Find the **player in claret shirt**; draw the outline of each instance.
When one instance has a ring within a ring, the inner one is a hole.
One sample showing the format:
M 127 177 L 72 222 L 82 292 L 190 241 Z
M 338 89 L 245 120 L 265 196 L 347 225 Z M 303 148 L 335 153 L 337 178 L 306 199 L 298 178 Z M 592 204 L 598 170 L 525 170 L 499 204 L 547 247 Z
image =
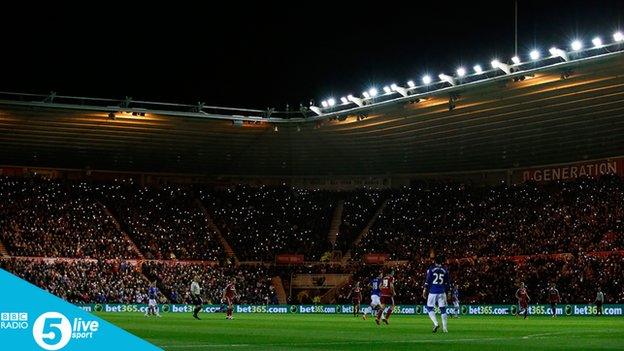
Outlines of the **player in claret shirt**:
M 524 282 L 520 283 L 520 287 L 516 292 L 516 297 L 518 300 L 519 309 L 515 316 L 517 316 L 522 313 L 524 317 L 525 320 L 528 316 L 528 304 L 530 300 L 530 296 L 529 298 Z
M 555 318 L 557 315 L 557 305 L 561 300 L 560 295 L 557 289 L 556 288 L 554 283 L 552 283 L 548 293 L 549 295 L 549 300 L 551 308 L 552 317 Z
M 437 305 L 440 311 L 443 330 L 444 334 L 448 332 L 447 327 L 447 315 L 446 311 L 447 301 L 447 294 L 451 285 L 451 280 L 448 270 L 443 265 L 445 258 L 443 255 L 438 255 L 435 260 L 435 263 L 427 271 L 423 292 L 423 296 L 427 301 L 427 306 L 428 314 L 433 323 L 433 333 L 436 333 L 439 327 L 435 313 L 435 306 Z
M 360 284 L 359 282 L 356 282 L 354 286 L 349 293 L 347 297 L 347 299 L 352 298 L 353 308 L 353 313 L 354 317 L 358 317 L 360 312 L 360 306 L 362 298 L 362 294 Z
M 393 311 L 395 305 L 394 298 L 395 294 L 394 283 L 394 272 L 391 272 L 384 277 L 383 276 L 382 282 L 380 288 L 381 296 L 380 300 L 381 300 L 380 308 L 377 313 L 376 322 L 379 326 L 380 320 L 389 325 L 388 321 Z
M 226 286 L 223 291 L 223 295 L 222 299 L 227 305 L 226 315 L 226 319 L 231 320 L 233 319 L 233 305 L 234 299 L 236 295 L 236 290 L 235 286 L 236 280 L 235 278 L 232 278 L 228 284 Z

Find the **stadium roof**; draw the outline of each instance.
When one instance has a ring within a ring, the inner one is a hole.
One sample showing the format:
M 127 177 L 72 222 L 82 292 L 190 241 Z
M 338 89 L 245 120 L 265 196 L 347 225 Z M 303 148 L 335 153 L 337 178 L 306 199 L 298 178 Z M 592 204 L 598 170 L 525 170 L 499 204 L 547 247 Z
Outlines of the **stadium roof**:
M 366 175 L 429 173 L 511 168 L 624 155 L 624 54 L 620 44 L 608 46 L 590 55 L 585 52 L 554 54 L 542 60 L 496 65 L 484 74 L 440 76 L 440 80 L 425 87 L 413 85 L 403 87 L 411 90 L 404 94 L 395 87 L 374 97 L 350 99 L 348 103 L 318 108 L 317 112 L 305 111 L 292 113 L 144 102 L 0 93 L 0 164 L 11 165 L 224 175 Z

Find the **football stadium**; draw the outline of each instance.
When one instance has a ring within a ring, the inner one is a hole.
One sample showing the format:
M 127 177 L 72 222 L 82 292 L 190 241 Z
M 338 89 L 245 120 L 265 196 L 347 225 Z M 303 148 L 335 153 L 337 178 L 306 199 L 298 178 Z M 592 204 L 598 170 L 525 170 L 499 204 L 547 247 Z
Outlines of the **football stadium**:
M 624 338 L 624 27 L 602 22 L 600 33 L 556 37 L 558 42 L 521 43 L 495 56 L 482 55 L 479 61 L 421 71 L 399 80 L 352 86 L 352 93 L 333 93 L 284 108 L 223 107 L 216 101 L 193 103 L 125 96 L 114 98 L 8 88 L 0 92 L 0 331 L 2 350 L 417 350 L 623 350 Z M 516 28 L 524 2 L 515 2 Z M 124 84 L 112 86 L 123 95 Z

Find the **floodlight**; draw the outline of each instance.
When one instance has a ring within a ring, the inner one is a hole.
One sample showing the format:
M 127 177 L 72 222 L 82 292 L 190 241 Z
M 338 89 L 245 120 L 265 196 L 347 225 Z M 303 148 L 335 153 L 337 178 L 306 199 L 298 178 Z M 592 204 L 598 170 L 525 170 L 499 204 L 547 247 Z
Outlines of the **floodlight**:
M 540 57 L 541 56 L 539 51 L 535 49 L 531 51 L 529 55 L 532 60 L 538 60 Z
M 466 71 L 465 68 L 461 67 L 457 69 L 456 72 L 459 77 L 462 77 L 466 75 Z
M 599 48 L 603 46 L 602 39 L 600 37 L 596 37 L 592 39 L 592 43 L 595 48 Z
M 484 71 L 483 70 L 481 66 L 477 64 L 477 65 L 474 66 L 473 69 L 474 70 L 476 74 L 480 74 Z
M 432 82 L 432 78 L 428 75 L 424 75 L 422 78 L 422 82 L 426 85 L 430 84 Z
M 577 51 L 581 50 L 583 46 L 582 42 L 579 40 L 574 40 L 571 44 L 571 46 L 572 50 Z

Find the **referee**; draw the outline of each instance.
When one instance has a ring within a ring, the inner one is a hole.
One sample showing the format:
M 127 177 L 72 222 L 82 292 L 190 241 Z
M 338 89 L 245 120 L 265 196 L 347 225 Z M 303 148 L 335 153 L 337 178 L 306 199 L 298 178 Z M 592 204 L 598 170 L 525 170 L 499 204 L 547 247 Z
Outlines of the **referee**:
M 203 302 L 202 298 L 201 297 L 201 289 L 198 282 L 200 280 L 199 276 L 195 276 L 191 284 L 190 290 L 191 294 L 191 298 L 192 302 L 195 306 L 193 313 L 193 317 L 196 319 L 201 320 L 198 316 L 198 314 L 202 308 Z
M 594 301 L 597 308 L 596 315 L 602 315 L 602 306 L 604 302 L 604 295 L 599 286 L 597 292 L 596 296 L 595 301 Z

